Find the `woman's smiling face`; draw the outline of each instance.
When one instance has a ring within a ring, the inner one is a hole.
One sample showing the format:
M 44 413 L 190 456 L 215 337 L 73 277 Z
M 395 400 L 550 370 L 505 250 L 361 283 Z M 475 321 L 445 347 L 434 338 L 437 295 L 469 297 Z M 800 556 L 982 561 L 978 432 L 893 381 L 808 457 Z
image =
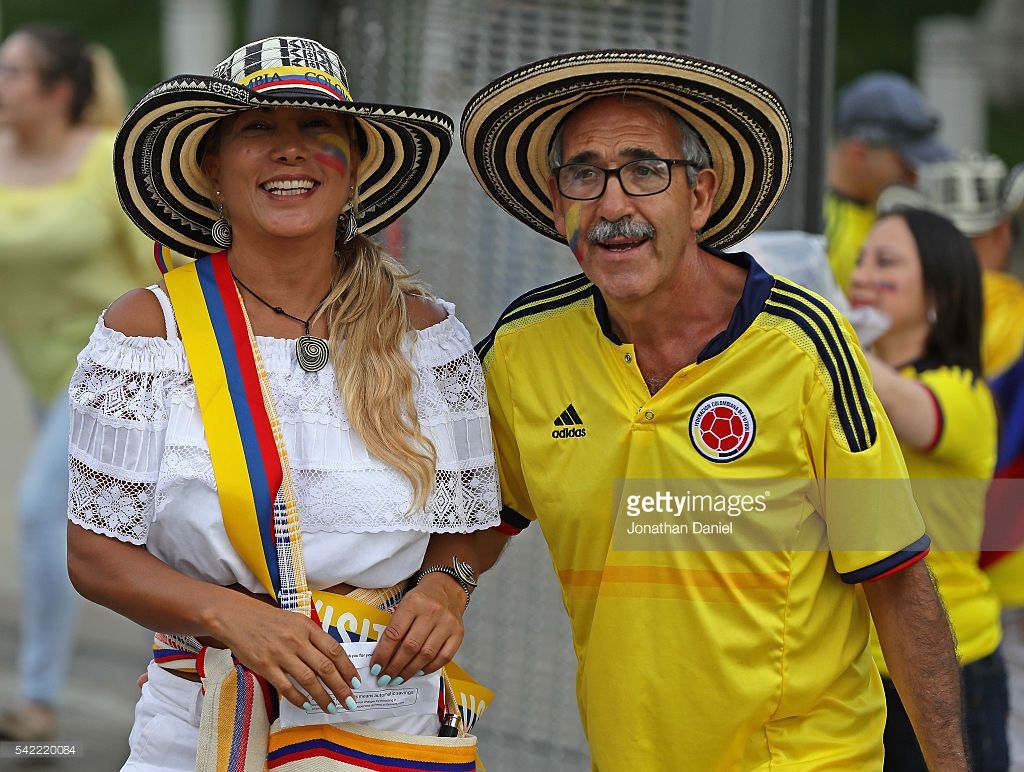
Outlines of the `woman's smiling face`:
M 302 237 L 318 232 L 333 233 L 338 217 L 351 197 L 356 178 L 358 160 L 354 155 L 350 119 L 335 112 L 302 108 L 270 107 L 244 111 L 223 120 L 203 162 L 204 168 L 224 204 L 225 213 L 236 236 L 257 237 L 261 234 L 277 238 Z
M 853 307 L 871 305 L 886 315 L 892 322 L 892 330 L 927 325 L 928 303 L 924 286 L 921 260 L 915 240 L 905 220 L 898 216 L 888 216 L 880 219 L 868 234 L 852 277 L 849 295 Z

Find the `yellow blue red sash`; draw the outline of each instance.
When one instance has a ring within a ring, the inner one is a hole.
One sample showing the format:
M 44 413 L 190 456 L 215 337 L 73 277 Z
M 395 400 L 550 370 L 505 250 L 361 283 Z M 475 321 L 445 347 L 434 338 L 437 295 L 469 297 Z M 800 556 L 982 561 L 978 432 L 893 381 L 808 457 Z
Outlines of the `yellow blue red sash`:
M 248 321 L 225 255 L 222 251 L 166 273 L 165 280 L 190 365 L 212 459 L 225 525 L 234 547 L 265 588 L 282 604 L 294 590 L 294 567 L 281 564 L 278 546 L 289 543 L 289 534 L 281 532 L 283 513 L 276 512 L 283 476 L 280 451 L 275 440 L 275 429 L 268 411 L 257 364 L 258 351 L 251 343 Z

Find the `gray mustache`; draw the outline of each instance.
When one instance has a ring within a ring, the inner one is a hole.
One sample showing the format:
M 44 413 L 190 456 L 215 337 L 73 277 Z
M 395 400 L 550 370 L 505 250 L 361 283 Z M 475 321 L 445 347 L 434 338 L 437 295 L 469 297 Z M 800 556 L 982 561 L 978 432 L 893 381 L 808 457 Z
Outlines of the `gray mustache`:
M 631 219 L 624 218 L 613 222 L 602 221 L 588 230 L 587 238 L 590 243 L 605 243 L 615 238 L 638 239 L 652 239 L 655 235 L 655 228 L 650 224 L 635 221 Z

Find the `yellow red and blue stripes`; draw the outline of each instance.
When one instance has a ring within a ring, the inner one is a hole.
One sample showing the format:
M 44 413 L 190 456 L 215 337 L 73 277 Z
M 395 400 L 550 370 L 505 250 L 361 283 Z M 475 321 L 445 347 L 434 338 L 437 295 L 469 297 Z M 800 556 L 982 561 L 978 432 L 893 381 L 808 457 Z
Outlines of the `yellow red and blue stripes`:
M 263 69 L 247 75 L 237 82 L 253 91 L 260 92 L 287 89 L 297 85 L 305 90 L 318 89 L 327 97 L 345 102 L 352 101 L 351 93 L 343 82 L 329 73 L 319 69 L 290 66 Z
M 267 761 L 267 769 L 278 769 L 305 759 L 329 758 L 344 763 L 343 769 L 370 770 L 377 772 L 474 772 L 477 768 L 475 747 L 470 745 L 456 746 L 425 745 L 413 742 L 406 743 L 352 732 L 338 726 L 311 725 L 286 729 L 272 734 Z
M 224 253 L 218 253 L 167 273 L 166 280 L 188 355 L 212 457 L 222 461 L 213 465 L 226 524 L 230 519 L 236 527 L 227 529 L 233 545 L 268 590 L 277 598 L 281 587 L 274 527 L 274 500 L 282 481 L 282 468 L 262 393 L 241 303 Z
M 154 259 L 161 274 L 166 274 L 169 270 L 171 252 L 167 247 L 158 242 L 154 241 Z
M 228 651 L 204 648 L 196 659 L 197 671 L 203 679 L 206 705 L 200 722 L 206 722 L 208 732 L 212 723 L 213 735 L 197 754 L 204 761 L 197 760 L 197 768 L 210 769 L 209 760 L 215 760 L 214 767 L 220 772 L 241 772 L 264 767 L 266 755 L 266 729 L 278 717 L 278 700 L 276 694 L 264 679 L 247 668 Z
M 315 157 L 320 163 L 333 169 L 344 178 L 348 173 L 350 165 L 350 147 L 348 139 L 344 136 L 333 132 L 325 132 L 318 137 L 321 149 L 315 153 Z
M 578 202 L 571 205 L 568 210 L 565 217 L 566 240 L 571 250 L 578 261 L 582 260 L 582 256 L 579 250 L 579 246 L 581 226 L 581 203 Z

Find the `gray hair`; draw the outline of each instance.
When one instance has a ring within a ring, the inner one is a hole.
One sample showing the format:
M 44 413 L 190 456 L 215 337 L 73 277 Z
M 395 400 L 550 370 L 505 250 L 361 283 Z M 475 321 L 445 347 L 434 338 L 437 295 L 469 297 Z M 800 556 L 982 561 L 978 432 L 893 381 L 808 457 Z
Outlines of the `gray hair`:
M 640 97 L 629 97 L 630 103 L 650 106 L 670 117 L 679 127 L 682 139 L 681 148 L 681 158 L 693 162 L 696 166 L 685 166 L 687 180 L 689 187 L 694 188 L 700 169 L 711 168 L 711 158 L 709 150 L 698 133 L 681 115 L 659 103 Z M 563 163 L 561 159 L 563 132 L 566 121 L 564 117 L 556 129 L 551 141 L 548 153 L 548 169 L 552 172 Z

